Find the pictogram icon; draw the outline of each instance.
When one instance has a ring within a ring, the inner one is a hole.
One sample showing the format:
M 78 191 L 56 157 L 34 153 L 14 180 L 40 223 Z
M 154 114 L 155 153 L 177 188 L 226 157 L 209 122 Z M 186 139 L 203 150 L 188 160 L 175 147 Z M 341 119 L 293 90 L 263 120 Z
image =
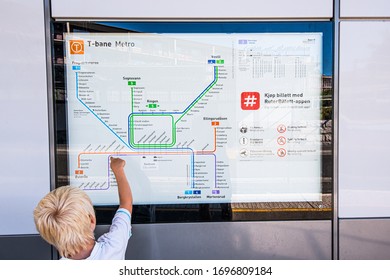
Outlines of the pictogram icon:
M 70 54 L 84 54 L 84 41 L 82 40 L 71 40 L 69 41 L 70 47 Z
M 258 110 L 260 107 L 260 94 L 257 92 L 242 92 L 241 95 L 241 109 L 244 110 Z
M 278 148 L 277 155 L 280 157 L 285 157 L 287 153 L 285 149 L 284 148 L 280 148 L 279 150 Z
M 286 143 L 286 138 L 283 136 L 279 136 L 277 139 L 277 143 L 280 145 L 285 145 Z
M 277 127 L 277 131 L 280 133 L 284 133 L 287 129 L 285 125 L 281 124 Z

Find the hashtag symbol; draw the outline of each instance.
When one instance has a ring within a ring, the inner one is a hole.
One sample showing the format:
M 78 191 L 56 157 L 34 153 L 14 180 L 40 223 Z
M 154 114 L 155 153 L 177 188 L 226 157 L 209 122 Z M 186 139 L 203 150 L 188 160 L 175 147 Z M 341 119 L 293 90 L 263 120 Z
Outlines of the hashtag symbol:
M 244 110 L 258 110 L 260 106 L 260 96 L 258 92 L 242 92 L 241 97 L 241 108 Z
M 256 104 L 257 98 L 253 95 L 249 96 L 248 95 L 245 99 L 244 105 L 247 107 L 252 107 Z

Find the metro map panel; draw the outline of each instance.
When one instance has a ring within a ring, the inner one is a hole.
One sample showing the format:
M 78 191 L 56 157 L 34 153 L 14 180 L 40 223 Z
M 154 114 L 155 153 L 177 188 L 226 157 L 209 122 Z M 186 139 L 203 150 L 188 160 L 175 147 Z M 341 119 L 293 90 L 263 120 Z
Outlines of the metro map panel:
M 66 33 L 67 104 L 70 184 L 86 190 L 96 206 L 117 203 L 117 188 L 114 176 L 109 167 L 109 157 L 114 156 L 127 160 L 125 170 L 133 191 L 135 204 L 210 203 L 234 202 L 321 201 L 320 99 L 322 82 L 322 33 L 204 34 L 170 34 Z

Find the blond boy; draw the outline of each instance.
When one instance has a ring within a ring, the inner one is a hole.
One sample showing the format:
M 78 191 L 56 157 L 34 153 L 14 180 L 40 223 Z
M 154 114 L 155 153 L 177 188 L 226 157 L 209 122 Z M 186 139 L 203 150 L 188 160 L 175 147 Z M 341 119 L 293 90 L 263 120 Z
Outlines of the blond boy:
M 66 186 L 58 188 L 46 195 L 38 204 L 34 211 L 34 219 L 36 227 L 43 239 L 57 248 L 62 259 L 73 259 L 77 260 L 86 259 L 90 260 L 97 259 L 124 259 L 128 241 L 131 235 L 131 217 L 133 201 L 131 189 L 124 171 L 125 161 L 118 158 L 111 158 L 110 166 L 116 178 L 118 186 L 119 202 L 119 207 L 112 221 L 109 231 L 95 241 L 94 234 L 96 223 L 95 215 L 91 200 L 85 192 L 77 188 Z

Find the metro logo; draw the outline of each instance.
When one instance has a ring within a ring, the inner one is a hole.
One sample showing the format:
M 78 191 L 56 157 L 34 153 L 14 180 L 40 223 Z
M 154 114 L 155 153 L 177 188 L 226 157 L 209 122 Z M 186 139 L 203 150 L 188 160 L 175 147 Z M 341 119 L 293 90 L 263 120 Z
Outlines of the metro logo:
M 241 95 L 241 109 L 244 110 L 258 110 L 260 107 L 260 94 L 257 92 L 242 92 Z
M 84 54 L 84 40 L 70 40 L 69 45 L 70 43 L 70 54 Z

